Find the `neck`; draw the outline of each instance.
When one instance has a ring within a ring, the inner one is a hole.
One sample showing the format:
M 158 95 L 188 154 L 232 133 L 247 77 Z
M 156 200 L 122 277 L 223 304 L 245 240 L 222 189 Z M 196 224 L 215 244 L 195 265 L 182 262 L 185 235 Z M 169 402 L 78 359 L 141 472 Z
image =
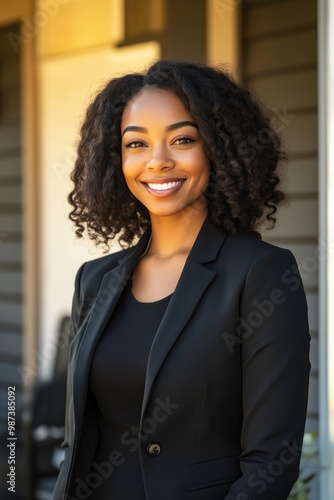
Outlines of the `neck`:
M 208 213 L 206 209 L 199 212 L 187 213 L 183 212 L 172 216 L 160 217 L 151 215 L 152 239 L 147 254 L 162 257 L 167 257 L 172 255 L 181 251 L 189 251 L 193 245 Z

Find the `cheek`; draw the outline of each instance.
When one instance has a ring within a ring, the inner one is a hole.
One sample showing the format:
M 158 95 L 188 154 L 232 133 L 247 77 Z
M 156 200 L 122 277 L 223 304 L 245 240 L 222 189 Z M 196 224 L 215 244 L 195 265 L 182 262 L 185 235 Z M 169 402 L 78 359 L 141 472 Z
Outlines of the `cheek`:
M 130 192 L 133 194 L 133 180 L 130 174 L 131 170 L 124 165 L 122 165 L 122 171 L 125 182 Z
M 129 159 L 127 161 L 125 158 L 123 162 L 122 160 L 122 171 L 125 182 L 129 190 L 136 198 L 140 197 L 140 187 L 138 186 L 137 179 L 137 175 L 138 173 L 136 169 L 136 165 L 132 163 Z
M 201 177 L 200 186 L 200 190 L 204 193 L 208 187 L 210 183 L 210 176 L 211 168 L 209 163 L 205 162 L 206 163 L 202 166 L 204 167 L 202 171 L 203 172 Z
M 135 164 L 130 158 L 125 155 L 122 158 L 122 171 L 126 181 L 131 181 L 134 177 L 136 174 Z
M 123 174 L 124 180 L 129 192 L 135 197 L 137 198 L 138 194 L 138 190 L 135 181 L 132 176 L 128 175 L 126 169 L 124 170 L 123 168 Z
M 198 163 L 198 174 L 200 178 L 202 183 L 206 183 L 207 184 L 209 183 L 211 168 L 210 163 L 206 155 L 202 154 L 202 156 L 199 162 Z

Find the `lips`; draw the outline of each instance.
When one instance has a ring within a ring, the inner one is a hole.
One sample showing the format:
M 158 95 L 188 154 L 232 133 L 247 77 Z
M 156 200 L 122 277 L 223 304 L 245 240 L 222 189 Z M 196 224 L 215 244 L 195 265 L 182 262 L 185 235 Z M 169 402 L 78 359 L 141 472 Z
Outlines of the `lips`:
M 155 180 L 142 182 L 142 183 L 150 193 L 159 195 L 160 196 L 172 194 L 178 190 L 185 181 L 185 179 L 169 179 L 167 180 Z

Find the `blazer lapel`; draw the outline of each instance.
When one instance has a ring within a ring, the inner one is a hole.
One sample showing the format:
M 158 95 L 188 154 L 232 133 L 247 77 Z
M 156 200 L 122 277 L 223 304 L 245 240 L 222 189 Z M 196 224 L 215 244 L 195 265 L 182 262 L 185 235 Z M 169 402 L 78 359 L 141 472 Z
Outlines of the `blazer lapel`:
M 143 253 L 144 253 L 150 238 L 150 229 L 148 229 L 136 245 L 119 261 L 119 265 L 104 275 L 97 297 L 86 319 L 78 331 L 74 341 L 78 338 L 76 350 L 73 359 L 72 370 L 74 371 L 73 378 L 73 396 L 74 416 L 76 429 L 76 433 L 80 434 L 83 422 L 82 415 L 84 414 L 90 367 L 91 362 L 94 351 L 99 339 L 105 328 L 109 319 L 115 308 L 123 290 L 137 263 Z
M 216 259 L 219 251 L 226 237 L 226 234 L 213 226 L 207 217 L 202 227 L 191 251 L 188 257 L 178 283 L 155 337 L 150 350 L 148 361 L 141 416 L 142 423 L 155 379 L 168 353 L 193 314 L 202 296 L 209 285 L 216 275 L 215 271 L 202 265 Z

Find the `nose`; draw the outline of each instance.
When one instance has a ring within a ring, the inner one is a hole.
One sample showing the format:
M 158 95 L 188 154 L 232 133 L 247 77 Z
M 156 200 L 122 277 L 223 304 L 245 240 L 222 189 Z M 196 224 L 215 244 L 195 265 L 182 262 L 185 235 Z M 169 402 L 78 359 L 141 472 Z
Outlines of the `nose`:
M 152 151 L 152 155 L 151 156 L 148 160 L 146 164 L 146 167 L 151 170 L 157 170 L 157 171 L 169 169 L 174 168 L 175 164 L 174 160 L 169 156 L 167 151 L 162 147 L 157 147 Z

